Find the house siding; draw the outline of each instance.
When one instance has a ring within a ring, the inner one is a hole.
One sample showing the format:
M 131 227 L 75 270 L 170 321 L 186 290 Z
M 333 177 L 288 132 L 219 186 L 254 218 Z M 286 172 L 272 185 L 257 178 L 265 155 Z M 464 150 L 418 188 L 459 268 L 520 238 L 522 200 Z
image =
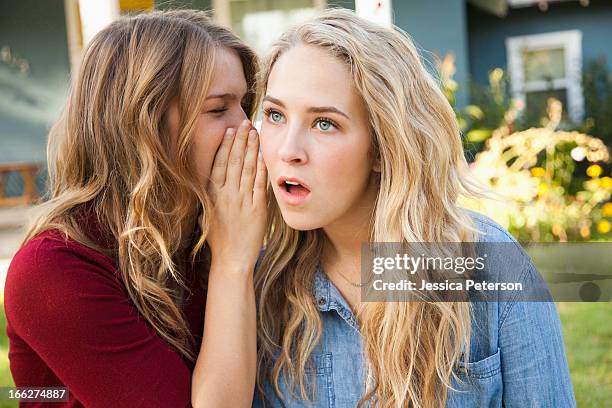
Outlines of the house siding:
M 455 57 L 456 71 L 454 78 L 461 86 L 468 77 L 469 67 L 467 44 L 466 8 L 464 0 L 430 0 L 426 1 L 414 0 L 396 1 L 392 2 L 394 17 L 394 24 L 408 33 L 423 51 L 423 55 L 429 62 L 430 68 L 435 68 L 433 54 L 442 57 L 448 53 L 453 53 Z M 467 102 L 468 93 L 466 87 L 460 86 L 456 99 L 457 106 L 464 106 Z
M 583 62 L 603 56 L 607 58 L 608 64 L 612 63 L 612 2 L 601 0 L 591 0 L 589 7 L 582 7 L 577 1 L 549 4 L 548 11 L 542 12 L 536 7 L 531 7 L 519 9 L 509 9 L 508 15 L 501 19 L 469 5 L 467 9 L 469 40 L 469 63 L 471 75 L 477 82 L 488 83 L 488 72 L 492 69 L 498 67 L 507 68 L 507 63 L 505 41 L 507 37 L 538 34 L 557 31 L 572 30 L 580 30 L 582 34 L 582 48 Z

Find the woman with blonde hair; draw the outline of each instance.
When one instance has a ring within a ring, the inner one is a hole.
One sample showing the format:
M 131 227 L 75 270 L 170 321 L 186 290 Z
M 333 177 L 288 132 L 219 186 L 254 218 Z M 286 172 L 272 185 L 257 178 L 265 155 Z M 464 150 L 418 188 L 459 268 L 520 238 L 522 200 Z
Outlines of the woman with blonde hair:
M 5 289 L 10 368 L 17 387 L 64 387 L 67 406 L 121 407 L 250 406 L 254 394 L 256 365 L 255 301 L 252 274 L 264 234 L 266 207 L 266 171 L 258 152 L 258 136 L 248 119 L 255 113 L 256 55 L 230 31 L 215 24 L 204 12 L 186 11 L 154 12 L 117 20 L 95 36 L 85 51 L 63 114 L 50 133 L 48 151 L 50 198 L 39 206 L 40 213 L 9 268 Z
M 516 296 L 500 296 L 497 301 L 471 302 L 448 299 L 441 301 L 366 302 L 359 297 L 369 283 L 360 272 L 361 243 L 434 243 L 443 250 L 444 243 L 471 242 L 499 242 L 513 248 L 513 257 L 500 250 L 489 253 L 487 274 L 511 275 L 526 286 L 540 282 L 538 273 L 527 256 L 505 230 L 487 218 L 457 206 L 460 195 L 480 194 L 476 185 L 470 181 L 454 112 L 425 68 L 413 43 L 403 33 L 370 23 L 345 10 L 331 10 L 284 33 L 274 45 L 262 72 L 264 118 L 260 130 L 262 152 L 271 181 L 269 226 L 255 278 L 258 301 L 259 381 L 254 406 L 379 407 L 521 407 L 528 406 L 565 407 L 575 405 L 563 345 L 559 321 L 554 303 L 518 301 Z

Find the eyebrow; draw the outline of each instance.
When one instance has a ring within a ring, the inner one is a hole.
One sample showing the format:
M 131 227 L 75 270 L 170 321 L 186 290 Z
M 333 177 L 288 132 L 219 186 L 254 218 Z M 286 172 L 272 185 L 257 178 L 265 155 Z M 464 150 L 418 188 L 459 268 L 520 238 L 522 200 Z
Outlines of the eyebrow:
M 206 97 L 206 100 L 215 99 L 228 99 L 233 100 L 238 99 L 238 96 L 234 93 L 224 93 L 222 94 L 216 94 L 210 95 Z M 245 92 L 244 94 L 246 97 L 247 92 Z
M 336 113 L 350 120 L 347 114 L 336 108 L 332 106 L 323 106 L 321 107 L 311 107 L 306 111 L 313 113 Z M 263 102 L 269 101 L 280 106 L 284 108 L 286 107 L 284 103 L 280 100 L 271 96 L 267 95 L 263 98 Z

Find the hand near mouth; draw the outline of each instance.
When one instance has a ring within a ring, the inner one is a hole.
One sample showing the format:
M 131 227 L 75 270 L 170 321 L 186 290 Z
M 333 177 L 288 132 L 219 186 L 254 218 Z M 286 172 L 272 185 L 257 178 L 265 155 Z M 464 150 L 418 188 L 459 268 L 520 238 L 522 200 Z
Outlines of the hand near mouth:
M 244 121 L 235 133 L 233 129 L 228 129 L 215 158 L 213 166 L 208 190 L 214 205 L 214 212 L 207 239 L 212 252 L 213 260 L 221 258 L 224 265 L 235 265 L 242 269 L 253 269 L 263 242 L 267 212 L 266 199 L 267 172 L 259 151 L 258 134 L 249 121 Z
M 200 395 L 217 395 L 220 387 L 229 386 L 227 382 L 221 382 L 207 374 L 211 372 L 224 372 L 227 368 L 227 359 L 239 375 L 232 378 L 232 387 L 249 391 L 251 395 L 246 397 L 239 406 L 250 406 L 255 385 L 257 360 L 256 345 L 256 307 L 253 276 L 255 266 L 264 237 L 267 210 L 266 195 L 267 174 L 262 158 L 258 157 L 259 145 L 257 132 L 248 121 L 244 121 L 237 130 L 228 129 L 216 154 L 208 186 L 208 190 L 213 206 L 210 226 L 206 237 L 212 256 L 208 277 L 205 320 L 200 354 L 206 355 L 206 359 L 198 359 L 193 375 L 200 383 Z M 229 406 L 226 401 L 219 402 L 207 397 L 204 406 Z M 237 393 L 238 398 L 245 397 Z

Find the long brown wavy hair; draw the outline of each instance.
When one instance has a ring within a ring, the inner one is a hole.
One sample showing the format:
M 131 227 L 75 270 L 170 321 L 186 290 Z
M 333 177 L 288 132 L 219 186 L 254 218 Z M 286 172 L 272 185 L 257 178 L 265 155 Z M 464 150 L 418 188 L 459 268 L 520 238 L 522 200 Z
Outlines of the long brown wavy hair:
M 255 107 L 257 59 L 253 51 L 231 32 L 213 22 L 206 12 L 191 10 L 162 12 L 158 11 L 119 19 L 97 34 L 86 49 L 61 116 L 50 132 L 48 145 L 49 199 L 38 206 L 40 213 L 29 229 L 24 243 L 42 231 L 54 229 L 75 240 L 99 251 L 114 254 L 129 296 L 141 314 L 161 337 L 187 359 L 195 360 L 194 340 L 180 308 L 181 294 L 186 288 L 186 262 L 182 261 L 190 250 L 192 263 L 205 247 L 210 201 L 197 179 L 192 154 L 192 135 L 211 81 L 216 49 L 223 48 L 235 51 L 241 59 L 249 91 L 246 97 L 246 113 L 252 118 Z M 95 221 L 112 240 L 114 248 L 105 248 L 93 239 L 83 224 L 83 207 L 95 216 Z M 179 121 L 178 139 L 174 142 L 166 130 L 164 116 L 173 100 L 178 101 Z M 187 250 L 181 249 L 184 242 L 194 232 L 180 230 L 189 216 L 196 223 L 198 214 L 202 215 L 199 236 L 194 236 Z
M 457 206 L 459 196 L 480 195 L 478 184 L 471 181 L 454 112 L 437 84 L 426 70 L 416 47 L 405 33 L 368 22 L 345 10 L 329 10 L 318 17 L 286 31 L 273 46 L 269 57 L 262 68 L 260 84 L 265 90 L 271 70 L 279 57 L 293 47 L 303 44 L 319 47 L 346 64 L 353 78 L 354 85 L 368 111 L 374 152 L 380 161 L 381 170 L 378 194 L 371 220 L 370 241 L 375 242 L 429 242 L 436 243 L 473 241 L 474 226 L 468 214 Z M 357 313 L 368 370 L 368 380 L 360 406 L 369 400 L 377 407 L 437 407 L 445 405 L 448 390 L 456 376 L 454 368 L 463 351 L 468 355 L 471 325 L 470 305 L 466 302 L 370 302 L 361 304 Z M 321 336 L 322 325 L 312 292 L 315 271 L 325 244 L 323 230 L 299 231 L 290 228 L 284 221 L 273 194 L 269 194 L 270 214 L 265 254 L 256 272 L 255 283 L 259 301 L 259 366 L 279 395 L 281 376 L 291 385 L 297 385 L 302 399 L 309 399 L 304 370 Z M 257 383 L 261 390 L 263 386 L 261 377 Z

